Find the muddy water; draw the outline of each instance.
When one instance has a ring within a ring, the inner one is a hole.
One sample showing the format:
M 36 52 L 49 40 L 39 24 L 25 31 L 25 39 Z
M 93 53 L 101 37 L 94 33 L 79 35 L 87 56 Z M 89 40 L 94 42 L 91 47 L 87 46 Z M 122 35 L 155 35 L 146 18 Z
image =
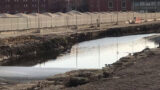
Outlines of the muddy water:
M 105 66 L 105 64 L 111 64 L 115 62 L 120 58 L 126 56 L 130 53 L 139 52 L 146 48 L 146 47 L 153 48 L 157 47 L 158 45 L 152 41 L 147 40 L 143 37 L 151 36 L 154 34 L 144 34 L 142 35 L 135 35 L 119 37 L 109 37 L 95 40 L 87 41 L 83 42 L 73 46 L 70 53 L 67 53 L 60 56 L 56 59 L 53 59 L 48 61 L 44 63 L 38 64 L 36 66 L 28 67 L 0 67 L 0 80 L 22 81 L 38 80 L 47 78 L 47 77 L 73 70 L 80 69 L 86 69 L 101 68 Z
M 105 64 L 111 64 L 115 62 L 121 58 L 130 54 L 141 51 L 147 47 L 151 48 L 155 48 L 158 46 L 155 42 L 145 39 L 145 37 L 154 35 L 152 34 L 145 34 L 141 35 L 135 35 L 119 37 L 109 37 L 101 39 L 94 40 L 88 41 L 83 42 L 73 46 L 70 53 L 65 54 L 60 56 L 56 59 L 53 59 L 48 61 L 44 63 L 39 64 L 33 67 L 50 68 L 73 68 L 84 69 L 101 68 L 105 66 Z
M 77 69 L 73 69 L 69 68 L 71 69 L 67 68 L 69 69 L 63 68 L 40 68 L 24 67 L 12 67 L 4 66 L 0 66 L 0 82 L 1 80 L 4 81 L 8 80 L 6 81 L 17 82 L 26 82 L 34 80 L 42 80 L 48 78 L 46 77 L 55 76 L 53 75 L 64 73 L 72 70 L 76 70 Z

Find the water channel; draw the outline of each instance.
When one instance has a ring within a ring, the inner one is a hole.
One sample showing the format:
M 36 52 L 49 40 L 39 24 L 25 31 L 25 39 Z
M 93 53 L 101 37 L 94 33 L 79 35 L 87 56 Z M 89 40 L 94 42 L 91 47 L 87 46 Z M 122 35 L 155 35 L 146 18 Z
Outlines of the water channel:
M 100 39 L 95 40 L 87 41 L 77 44 L 73 46 L 70 53 L 64 54 L 60 56 L 56 59 L 54 59 L 47 61 L 47 62 L 36 65 L 35 67 L 48 68 L 70 68 L 87 69 L 94 69 L 101 68 L 105 66 L 105 64 L 111 64 L 115 62 L 121 58 L 128 55 L 133 53 L 142 51 L 143 50 L 147 47 L 152 48 L 156 48 L 158 45 L 152 41 L 150 41 L 144 38 L 145 37 L 153 35 L 154 34 L 145 34 L 141 35 L 136 35 L 117 37 L 108 37 Z
M 60 55 L 57 59 L 52 59 L 46 62 L 30 67 L 9 67 L 11 66 L 0 67 L 0 81 L 1 79 L 14 80 L 22 80 L 39 79 L 43 79 L 47 77 L 52 76 L 56 74 L 62 73 L 73 70 L 82 69 L 97 69 L 101 68 L 105 66 L 105 64 L 111 64 L 115 62 L 121 58 L 130 54 L 141 51 L 147 47 L 151 48 L 155 48 L 159 45 L 154 42 L 146 39 L 144 37 L 155 35 L 156 34 L 143 34 L 139 35 L 134 35 L 118 37 L 108 37 L 100 39 L 93 40 L 87 41 L 82 42 L 77 44 L 72 47 L 71 51 L 65 54 Z

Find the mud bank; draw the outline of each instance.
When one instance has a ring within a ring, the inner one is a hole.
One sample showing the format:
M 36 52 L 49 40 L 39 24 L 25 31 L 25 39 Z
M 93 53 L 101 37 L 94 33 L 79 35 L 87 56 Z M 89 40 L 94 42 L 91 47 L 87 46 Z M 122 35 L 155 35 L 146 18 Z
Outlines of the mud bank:
M 123 79 L 132 71 L 125 73 L 122 71 L 135 65 L 141 64 L 147 66 L 146 64 L 142 64 L 149 61 L 145 61 L 146 59 L 150 57 L 154 57 L 160 54 L 160 49 L 155 49 L 149 50 L 151 49 L 146 49 L 141 52 L 133 54 L 135 55 L 130 55 L 126 57 L 122 58 L 118 61 L 110 65 L 105 65 L 107 66 L 102 69 L 96 70 L 81 70 L 68 72 L 64 74 L 61 74 L 54 76 L 42 81 L 31 82 L 26 84 L 22 84 L 6 85 L 1 85 L 4 86 L 0 89 L 4 90 L 3 89 L 11 90 L 9 89 L 16 90 L 22 90 L 20 89 L 27 90 L 66 90 L 78 90 L 76 89 L 85 90 L 91 90 L 91 89 L 98 90 L 98 88 L 96 88 L 94 89 L 92 85 L 93 83 L 98 84 L 99 82 L 103 82 L 102 85 L 104 82 L 111 82 L 113 83 L 109 85 L 112 86 L 112 84 L 115 84 L 114 80 L 118 80 L 119 78 Z M 147 71 L 142 71 L 139 69 L 141 71 L 137 72 L 134 73 L 138 73 L 138 76 L 136 77 L 147 74 Z M 103 89 L 101 90 L 106 90 L 106 87 L 104 87 L 105 85 L 102 87 L 98 87 L 101 88 Z M 110 90 L 116 90 L 118 89 L 114 89 L 115 86 L 114 85 Z M 135 74 L 131 74 L 132 78 L 137 78 L 132 76 Z M 126 88 L 126 87 L 123 87 L 119 90 L 125 90 L 122 88 Z M 130 87 L 130 84 L 126 84 L 128 85 L 128 87 Z M 136 68 L 135 66 L 135 70 L 137 70 L 137 66 Z M 144 77 L 146 76 L 142 76 L 142 80 Z M 143 63 L 138 63 L 138 62 L 142 62 L 143 61 Z M 119 71 L 120 75 L 116 73 L 118 73 Z M 156 63 L 155 61 L 154 65 Z M 130 80 L 129 78 L 131 77 L 127 78 Z M 158 85 L 160 84 L 158 83 L 157 83 Z M 88 85 L 88 87 L 87 86 L 84 85 Z M 135 89 L 139 87 L 134 88 Z M 131 89 L 131 88 L 127 88 L 129 89 Z M 151 69 L 153 68 L 148 68 Z M 138 80 L 140 79 L 139 77 Z M 153 60 L 149 60 L 151 61 Z M 153 64 L 152 66 L 154 66 Z M 158 75 L 157 73 L 156 75 Z M 120 84 L 119 82 L 118 84 Z M 90 89 L 86 89 L 88 88 Z
M 0 82 L 0 89 L 3 90 L 51 90 L 85 90 L 92 90 L 90 89 L 96 90 L 100 89 L 105 90 L 108 88 L 110 90 L 118 90 L 116 89 L 125 90 L 131 89 L 134 90 L 139 88 L 142 89 L 146 88 L 149 90 L 151 90 L 151 88 L 155 88 L 153 90 L 157 89 L 159 85 L 159 75 L 159 66 L 160 66 L 158 62 L 159 62 L 160 48 L 155 48 L 157 49 L 146 49 L 141 52 L 135 53 L 133 55 L 129 55 L 120 59 L 120 60 L 110 65 L 105 65 L 107 66 L 102 69 L 92 70 L 81 70 L 73 71 L 62 74 L 61 74 L 54 76 L 42 81 L 38 81 L 21 84 L 17 84 L 6 82 L 4 81 Z M 152 74 L 152 78 L 149 78 L 152 80 L 145 80 L 148 78 L 148 74 Z M 152 39 L 155 37 L 150 37 L 148 38 Z M 149 84 L 145 84 L 147 83 L 151 83 Z M 150 84 L 152 83 L 155 85 Z M 153 79 L 154 82 L 152 82 Z M 133 86 L 136 85 L 136 87 Z M 108 85 L 109 82 L 109 87 Z M 117 87 L 114 86 L 116 85 Z
M 0 65 L 5 66 L 30 66 L 34 65 L 38 63 L 41 63 L 49 59 L 51 59 L 55 58 L 59 55 L 65 52 L 70 50 L 73 45 L 79 42 L 106 37 L 117 36 L 131 35 L 138 34 L 155 33 L 159 33 L 160 31 L 160 23 L 158 22 L 159 23 L 148 24 L 136 25 L 132 26 L 128 26 L 114 27 L 102 30 L 85 30 L 76 32 L 68 33 L 70 34 L 66 33 L 65 35 L 49 34 L 51 35 L 30 35 L 14 37 L 0 39 L 0 56 L 1 60 L 0 61 Z

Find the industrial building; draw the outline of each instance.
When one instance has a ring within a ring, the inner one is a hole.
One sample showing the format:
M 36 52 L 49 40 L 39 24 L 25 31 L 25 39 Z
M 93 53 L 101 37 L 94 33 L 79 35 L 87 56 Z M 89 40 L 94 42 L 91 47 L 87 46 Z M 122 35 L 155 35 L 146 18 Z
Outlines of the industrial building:
M 76 10 L 82 12 L 99 12 L 124 11 L 130 11 L 145 12 L 145 11 L 149 12 L 153 12 L 160 11 L 160 1 L 158 0 L 2 0 L 0 3 L 0 13 L 9 13 L 13 14 L 16 13 L 32 13 L 55 12 L 65 12 L 73 10 Z
M 24 13 L 39 12 L 44 12 L 48 11 L 48 0 L 1 0 L 0 3 L 0 13 Z
M 96 12 L 101 11 L 131 11 L 132 8 L 130 7 L 132 7 L 131 4 L 132 3 L 131 0 L 89 0 L 89 4 L 88 2 L 89 7 L 89 11 L 92 12 L 98 11 Z
M 159 12 L 160 10 L 160 0 L 132 0 L 132 7 L 134 11 L 141 12 Z

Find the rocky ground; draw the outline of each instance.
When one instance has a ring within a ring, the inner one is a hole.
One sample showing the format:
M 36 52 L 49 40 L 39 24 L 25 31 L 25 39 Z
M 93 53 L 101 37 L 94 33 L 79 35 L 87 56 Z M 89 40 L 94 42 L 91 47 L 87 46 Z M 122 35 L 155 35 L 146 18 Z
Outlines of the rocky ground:
M 16 84 L 0 85 L 0 89 L 3 90 L 159 90 L 160 88 L 160 84 L 159 86 L 160 80 L 160 70 L 159 72 L 160 66 L 160 59 L 159 61 L 160 55 L 160 48 L 156 48 L 158 49 L 145 49 L 144 51 L 122 58 L 118 61 L 117 62 L 107 66 L 101 70 L 81 70 L 68 72 L 64 74 L 57 75 L 53 77 L 51 77 L 43 81 L 38 81 L 26 84 Z
M 1 32 L 0 37 L 0 65 L 3 66 L 32 66 L 38 64 L 36 63 L 41 63 L 46 61 L 47 60 L 55 58 L 60 54 L 65 52 L 71 48 L 76 43 L 88 40 L 102 38 L 104 37 L 117 36 L 131 35 L 138 34 L 152 33 L 156 33 L 160 32 L 160 21 L 156 21 L 152 22 L 147 22 L 139 24 L 127 24 L 111 25 L 107 26 L 106 24 L 100 26 L 102 27 L 90 27 L 80 28 L 80 27 L 75 30 L 75 29 L 71 27 L 70 29 L 62 28 L 50 28 L 48 33 L 48 29 L 42 29 L 42 33 L 38 33 L 34 32 L 26 34 L 9 34 L 9 37 L 8 35 Z
M 160 55 L 160 49 L 156 49 L 156 50 L 147 51 L 147 52 L 145 50 L 145 53 L 140 53 L 138 57 L 136 56 L 135 56 L 131 59 L 130 60 L 134 61 L 126 66 L 128 67 L 125 68 L 121 67 L 123 68 L 116 70 L 117 71 L 112 74 L 112 77 L 108 78 L 93 82 L 89 83 L 85 85 L 83 85 L 76 87 L 71 87 L 64 89 L 67 90 L 159 90 L 160 88 L 160 70 L 159 72 L 160 66 L 160 59 L 159 61 Z M 147 53 L 149 54 L 147 56 L 146 52 Z
M 19 84 L 5 81 L 2 79 L 0 79 L 0 90 L 77 90 L 107 90 L 159 90 L 160 88 L 159 82 L 160 78 L 160 71 L 159 73 L 160 65 L 160 60 L 159 62 L 160 54 L 160 48 L 156 49 L 147 49 L 141 52 L 123 58 L 119 61 L 111 65 L 108 65 L 104 68 L 100 70 L 81 70 L 69 72 L 51 77 L 45 80 Z M 65 51 L 70 48 L 74 43 L 86 40 L 94 39 L 107 36 L 107 35 L 116 36 L 135 34 L 146 33 L 151 33 L 160 32 L 159 27 L 159 23 L 155 24 L 149 24 L 137 26 L 126 27 L 120 28 L 121 27 L 112 28 L 106 31 L 95 31 L 84 33 L 79 34 L 76 36 L 74 36 L 78 34 L 73 34 L 68 36 L 64 35 L 63 36 L 57 35 L 59 36 L 53 36 L 53 34 L 49 35 L 41 36 L 30 35 L 26 36 L 20 36 L 12 38 L 8 38 L 0 39 L 0 65 L 18 65 L 23 66 L 23 62 L 26 62 L 25 65 L 29 66 L 38 63 L 45 61 L 37 58 L 42 55 L 46 56 L 46 54 L 58 52 L 57 55 Z M 28 57 L 35 58 L 35 62 L 29 62 L 27 63 L 26 60 L 29 60 Z M 155 42 L 159 42 L 159 36 L 157 36 L 148 39 L 153 40 L 158 40 Z M 51 58 L 49 56 L 42 58 Z
M 71 48 L 74 44 L 84 41 L 94 39 L 113 36 L 111 37 L 117 36 L 132 35 L 137 34 L 156 33 L 160 32 L 160 21 L 157 21 L 153 22 L 148 22 L 140 24 L 127 24 L 107 26 L 83 28 L 84 29 L 76 29 L 78 30 L 72 29 L 68 31 L 64 31 L 67 29 L 63 28 L 62 30 L 56 30 L 52 29 L 49 31 L 54 31 L 49 33 L 44 34 L 40 33 L 33 33 L 25 35 L 16 36 L 12 35 L 14 36 L 5 37 L 5 38 L 0 35 L 0 65 L 3 66 L 32 66 L 38 64 L 36 63 L 41 63 L 46 61 L 47 60 L 55 58 L 60 54 L 65 52 Z M 45 32 L 45 29 L 42 31 Z

